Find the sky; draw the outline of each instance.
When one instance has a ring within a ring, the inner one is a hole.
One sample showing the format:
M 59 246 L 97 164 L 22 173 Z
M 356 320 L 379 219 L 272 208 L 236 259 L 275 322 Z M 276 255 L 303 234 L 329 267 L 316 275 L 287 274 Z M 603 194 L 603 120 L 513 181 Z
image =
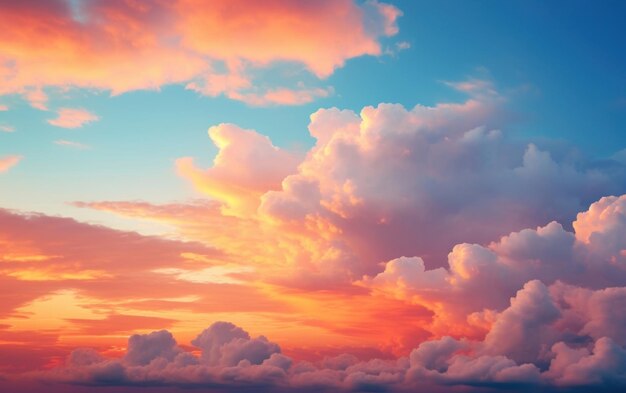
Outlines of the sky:
M 0 259 L 0 390 L 11 392 L 112 392 L 247 391 L 251 392 L 368 391 L 410 392 L 557 391 L 620 391 L 626 387 L 626 103 L 626 4 L 620 1 L 449 1 L 271 0 L 264 2 L 213 0 L 0 0 Z

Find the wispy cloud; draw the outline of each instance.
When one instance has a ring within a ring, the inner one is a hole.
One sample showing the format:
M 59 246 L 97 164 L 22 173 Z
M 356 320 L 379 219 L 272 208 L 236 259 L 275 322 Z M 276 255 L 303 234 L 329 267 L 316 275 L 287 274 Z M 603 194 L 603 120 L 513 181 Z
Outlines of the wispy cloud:
M 92 147 L 91 146 L 81 143 L 73 141 L 65 140 L 56 140 L 54 143 L 61 146 L 77 149 L 82 150 L 90 149 Z

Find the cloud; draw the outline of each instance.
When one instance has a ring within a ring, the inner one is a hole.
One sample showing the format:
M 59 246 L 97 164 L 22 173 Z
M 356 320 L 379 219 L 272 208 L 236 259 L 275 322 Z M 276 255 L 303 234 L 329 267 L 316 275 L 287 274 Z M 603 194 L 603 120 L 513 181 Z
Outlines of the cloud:
M 268 138 L 251 130 L 246 130 L 232 124 L 222 124 L 209 128 L 209 136 L 219 150 L 212 167 L 207 170 L 202 170 L 195 167 L 191 158 L 182 158 L 177 160 L 176 164 L 178 173 L 192 182 L 196 188 L 215 198 L 224 202 L 229 211 L 233 214 L 250 213 L 258 207 L 260 196 L 271 189 L 280 189 L 280 183 L 287 175 L 296 171 L 296 166 L 300 160 L 297 155 L 274 146 Z
M 83 150 L 90 149 L 90 146 L 78 142 L 66 140 L 58 140 L 54 142 L 54 143 L 60 146 L 62 146 L 76 149 Z
M 444 266 L 448 250 L 458 243 L 485 243 L 505 233 L 543 224 L 552 220 L 568 222 L 589 203 L 606 194 L 624 192 L 623 187 L 614 181 L 626 177 L 626 167 L 616 162 L 615 170 L 605 171 L 584 160 L 577 161 L 532 143 L 521 143 L 510 138 L 501 128 L 506 119 L 502 117 L 502 98 L 492 91 L 492 85 L 486 82 L 472 81 L 462 89 L 472 95 L 464 103 L 445 103 L 430 107 L 418 106 L 408 109 L 400 105 L 385 104 L 363 108 L 359 114 L 347 110 L 321 109 L 311 115 L 310 133 L 318 141 L 298 167 L 298 171 L 282 180 L 282 189 L 269 191 L 262 195 L 258 213 L 289 230 L 295 229 L 311 238 L 325 236 L 332 239 L 334 246 L 342 249 L 346 260 L 353 259 L 358 270 L 348 272 L 355 276 L 377 272 L 380 262 L 404 255 L 418 255 L 430 266 Z
M 73 383 L 94 384 L 193 386 L 229 389 L 245 386 L 257 389 L 399 390 L 480 389 L 520 387 L 539 390 L 558 386 L 587 388 L 623 384 L 625 371 L 623 362 L 626 285 L 625 166 L 616 158 L 599 163 L 573 152 L 508 136 L 505 102 L 489 82 L 472 81 L 454 87 L 469 94 L 465 101 L 409 108 L 388 103 L 362 109 L 359 113 L 333 108 L 314 112 L 308 129 L 317 142 L 305 155 L 275 147 L 265 135 L 230 124 L 218 124 L 208 134 L 219 150 L 210 168 L 197 168 L 191 157 L 177 160 L 176 171 L 207 197 L 187 203 L 154 204 L 141 201 L 80 202 L 75 205 L 168 224 L 177 229 L 176 235 L 193 243 L 145 237 L 45 216 L 27 216 L 6 212 L 0 216 L 3 296 L 0 302 L 5 315 L 36 315 L 56 304 L 72 304 L 71 314 L 61 321 L 76 332 L 97 332 L 108 321 L 120 325 L 118 331 L 139 333 L 125 353 L 116 347 L 97 348 L 102 357 L 85 354 L 87 365 L 58 368 L 46 377 Z M 193 340 L 189 329 L 226 316 L 234 323 L 215 323 Z M 176 343 L 174 336 L 193 344 L 196 350 Z M 273 337 L 253 336 L 238 325 Z M 170 329 L 149 335 L 142 329 Z
M 8 125 L 0 125 L 0 130 L 1 132 L 5 132 L 9 133 L 10 132 L 14 132 L 15 130 L 16 129 L 12 126 Z
M 294 309 L 285 299 L 238 277 L 228 280 L 197 281 L 210 266 L 213 270 L 232 265 L 227 255 L 209 246 L 141 235 L 78 222 L 72 219 L 0 210 L 0 287 L 4 288 L 0 295 L 0 355 L 11 362 L 0 362 L 0 379 L 30 369 L 53 365 L 75 347 L 89 343 L 106 354 L 117 353 L 123 334 L 144 332 L 149 329 L 171 329 L 176 332 L 187 331 L 186 324 L 205 323 L 206 319 L 226 314 L 238 321 L 255 315 L 262 319 L 271 320 L 282 314 L 289 316 Z M 171 268 L 183 269 L 191 281 L 158 271 Z M 162 310 L 169 310 L 165 316 Z
M 136 334 L 130 337 L 128 341 L 128 348 L 124 360 L 128 365 L 135 366 L 147 365 L 157 358 L 162 358 L 169 361 L 173 360 L 181 351 L 178 347 L 171 333 L 165 330 L 153 332 L 149 334 L 141 335 Z
M 0 173 L 6 172 L 21 161 L 23 157 L 18 155 L 8 155 L 10 156 L 1 157 L 0 160 Z
M 8 111 L 9 109 L 10 108 L 6 105 L 2 104 L 0 104 L 0 111 Z
M 531 362 L 539 358 L 542 347 L 546 340 L 541 328 L 554 322 L 560 315 L 560 311 L 550 296 L 548 289 L 541 281 L 535 280 L 526 283 L 511 301 L 511 305 L 497 317 L 485 339 L 486 352 L 505 355 L 509 358 L 521 363 Z
M 280 348 L 276 344 L 269 342 L 266 338 L 262 336 L 256 339 L 251 339 L 248 333 L 233 324 L 225 322 L 217 322 L 205 330 L 195 339 L 191 343 L 202 350 L 202 360 L 210 365 L 235 366 L 244 360 L 252 364 L 260 364 L 271 357 L 274 354 L 280 353 Z
M 235 261 L 253 262 L 255 271 L 232 274 L 233 279 L 261 281 L 286 298 L 294 297 L 320 311 L 325 303 L 351 295 L 350 302 L 369 308 L 350 316 L 344 304 L 337 302 L 337 317 L 317 323 L 343 337 L 371 337 L 355 321 L 372 324 L 382 316 L 405 319 L 407 327 L 386 325 L 385 349 L 397 354 L 410 349 L 426 337 L 448 335 L 482 340 L 515 294 L 529 281 L 539 280 L 549 287 L 557 281 L 596 289 L 623 285 L 625 274 L 619 263 L 623 258 L 622 226 L 619 216 L 623 197 L 609 197 L 592 204 L 589 211 L 578 214 L 603 195 L 622 192 L 626 168 L 614 160 L 610 169 L 566 150 L 557 150 L 509 137 L 506 131 L 507 117 L 502 115 L 504 102 L 489 82 L 473 80 L 461 89 L 470 94 L 466 101 L 408 108 L 390 103 L 363 109 L 360 113 L 332 108 L 313 113 L 309 129 L 317 144 L 303 156 L 273 146 L 266 137 L 230 124 L 216 125 L 209 133 L 219 150 L 212 167 L 200 170 L 187 157 L 177 161 L 178 172 L 211 199 L 185 204 L 156 205 L 144 202 L 97 202 L 77 204 L 129 217 L 158 221 L 174 226 L 182 236 L 229 251 Z M 512 350 L 504 354 L 514 361 L 524 361 L 540 350 L 533 348 L 528 356 Z M 581 226 L 592 227 L 598 221 L 594 236 L 586 236 Z M 311 291 L 329 291 L 333 296 L 312 296 Z M 402 317 L 409 309 L 416 319 Z M 169 271 L 180 279 L 183 270 Z
M 572 348 L 562 342 L 555 344 L 552 348 L 555 357 L 550 364 L 550 368 L 547 373 L 558 385 L 597 385 L 620 386 L 626 384 L 626 370 L 624 366 L 626 362 L 626 350 L 607 337 L 602 337 L 595 343 L 591 349 L 585 348 Z
M 2 2 L 0 24 L 7 26 L 19 25 L 23 28 L 7 28 L 0 49 L 6 59 L 0 67 L 1 94 L 20 93 L 36 108 L 47 110 L 44 88 L 92 88 L 110 91 L 114 94 L 140 89 L 157 89 L 168 84 L 182 84 L 203 94 L 214 96 L 219 94 L 254 105 L 298 105 L 329 94 L 331 89 L 319 87 L 302 87 L 302 77 L 311 74 L 317 79 L 326 78 L 349 59 L 365 55 L 378 56 L 382 54 L 380 39 L 397 34 L 396 20 L 402 13 L 393 6 L 375 1 L 361 3 L 348 0 L 316 2 L 315 6 L 302 2 L 275 0 L 262 5 L 245 1 L 214 1 L 210 5 L 198 0 L 152 1 L 140 3 L 125 1 L 95 1 L 75 3 L 63 0 L 56 0 L 45 5 L 31 0 L 18 4 Z M 258 71 L 285 65 L 293 77 L 284 78 L 290 86 L 266 86 L 256 82 Z
M 33 88 L 24 88 L 23 95 L 25 99 L 33 108 L 45 111 L 49 110 L 47 105 L 49 97 L 41 87 L 35 87 Z
M 626 383 L 626 350 L 607 336 L 575 348 L 561 341 L 547 347 L 546 354 L 549 359 L 546 366 L 538 366 L 542 361 L 534 357 L 526 363 L 515 361 L 497 350 L 491 355 L 484 351 L 495 351 L 488 338 L 483 342 L 453 339 L 449 337 L 424 342 L 412 351 L 409 358 L 361 360 L 349 354 L 344 354 L 315 363 L 294 360 L 282 354 L 278 345 L 263 337 L 253 338 L 244 330 L 228 322 L 215 322 L 192 341 L 192 345 L 202 350 L 200 357 L 185 350 L 177 344 L 171 333 L 165 330 L 130 337 L 125 355 L 118 359 L 109 359 L 92 350 L 81 348 L 73 351 L 63 367 L 34 373 L 43 380 L 96 385 L 134 385 L 237 388 L 248 387 L 262 388 L 266 391 L 299 391 L 311 389 L 332 389 L 336 391 L 358 391 L 365 390 L 404 391 L 426 386 L 435 391 L 437 386 L 464 385 L 466 391 L 482 391 L 476 385 L 504 389 L 514 384 L 530 387 L 537 391 L 563 385 L 585 387 L 620 386 Z M 550 296 L 541 282 L 529 282 L 511 301 L 511 305 L 502 314 L 501 320 L 516 332 L 532 328 L 524 322 L 529 318 L 537 321 L 536 327 L 549 326 L 554 320 L 541 318 L 543 311 L 532 305 L 525 315 L 517 312 L 529 296 Z M 507 344 L 506 339 L 499 344 Z
M 527 229 L 512 233 L 486 246 L 463 244 L 456 245 L 448 257 L 449 267 L 427 270 L 420 258 L 401 258 L 387 262 L 384 272 L 366 278 L 360 283 L 383 294 L 426 306 L 436 312 L 433 331 L 454 331 L 455 327 L 468 321 L 478 330 L 485 326 L 492 328 L 485 342 L 508 342 L 511 350 L 505 354 L 517 360 L 526 360 L 537 356 L 542 336 L 551 332 L 543 332 L 535 324 L 558 318 L 560 312 L 537 279 L 549 284 L 589 286 L 593 288 L 620 287 L 626 282 L 626 270 L 620 262 L 624 257 L 623 228 L 613 224 L 623 222 L 624 210 L 620 207 L 626 202 L 626 196 L 604 198 L 592 204 L 587 212 L 581 212 L 573 224 L 574 228 L 585 228 L 582 232 L 571 233 L 555 222 L 533 230 Z M 595 303 L 593 308 L 597 314 L 593 320 L 604 321 L 601 328 L 589 325 L 584 332 L 600 339 L 600 333 L 590 334 L 599 328 L 601 332 L 610 332 L 615 339 L 622 339 L 608 323 L 606 306 Z M 614 288 L 593 295 L 580 289 L 577 302 L 581 309 L 591 310 L 582 306 L 584 298 L 598 302 L 600 298 L 620 302 L 620 291 Z M 507 314 L 499 314 L 506 301 L 524 284 L 532 286 L 517 301 Z M 598 248 L 583 241 L 588 237 L 586 231 L 592 231 L 590 237 L 599 238 L 620 239 L 612 248 L 606 247 Z M 506 323 L 507 316 L 519 313 L 514 318 L 517 324 L 522 317 L 531 315 L 540 318 L 536 321 L 526 320 L 523 325 L 530 330 L 517 332 Z M 594 213 L 604 211 L 600 223 L 594 224 Z M 614 316 L 616 323 L 622 320 Z M 517 349 L 526 353 L 514 353 Z M 493 322 L 496 315 L 499 322 Z
M 373 287 L 393 284 L 394 277 L 406 301 L 433 305 L 433 310 L 445 317 L 452 313 L 457 315 L 459 324 L 480 320 L 481 312 L 485 337 L 466 338 L 443 337 L 423 341 L 406 357 L 391 359 L 364 359 L 346 354 L 313 363 L 295 360 L 281 353 L 279 346 L 263 337 L 252 338 L 245 330 L 231 323 L 216 322 L 190 342 L 202 351 L 200 357 L 178 345 L 170 332 L 162 331 L 131 336 L 125 355 L 118 359 L 104 357 L 93 351 L 80 349 L 71 354 L 65 366 L 50 371 L 36 372 L 39 378 L 64 382 L 97 385 L 131 385 L 144 384 L 169 386 L 262 387 L 267 391 L 329 388 L 337 391 L 367 389 L 403 390 L 425 386 L 480 385 L 505 388 L 514 384 L 531 386 L 539 390 L 556 385 L 585 387 L 620 386 L 626 382 L 625 353 L 626 336 L 623 332 L 626 276 L 622 266 L 614 264 L 615 259 L 602 250 L 597 253 L 592 244 L 584 241 L 600 235 L 612 239 L 624 231 L 617 223 L 623 222 L 625 196 L 603 198 L 578 216 L 587 232 L 571 234 L 555 223 L 532 230 L 527 229 L 506 236 L 488 246 L 458 245 L 450 255 L 450 269 L 437 269 L 431 280 L 413 277 L 430 273 L 419 258 L 400 258 L 388 263 L 384 273 L 364 283 Z M 111 324 L 120 325 L 121 317 L 109 316 L 106 321 L 72 320 L 76 324 L 92 330 Z M 135 327 L 163 322 L 145 318 L 135 318 L 130 321 Z M 9 255 L 20 263 L 27 261 L 14 250 Z M 598 289 L 583 288 L 582 283 L 593 283 Z M 620 255 L 622 245 L 618 244 L 612 251 Z M 400 328 L 398 319 L 392 318 L 395 328 Z M 46 260 L 39 251 L 38 263 Z M 391 292 L 381 293 L 372 296 L 388 296 Z
M 60 108 L 57 113 L 58 114 L 57 118 L 48 120 L 48 123 L 55 126 L 65 128 L 79 128 L 86 124 L 100 120 L 98 116 L 86 110 L 82 109 L 64 108 Z M 63 143 L 66 145 L 68 143 Z

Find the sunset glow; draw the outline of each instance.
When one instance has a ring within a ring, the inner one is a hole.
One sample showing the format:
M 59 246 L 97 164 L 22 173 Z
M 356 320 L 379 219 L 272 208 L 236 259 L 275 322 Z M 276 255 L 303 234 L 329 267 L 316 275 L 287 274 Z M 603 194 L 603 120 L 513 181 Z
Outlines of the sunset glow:
M 0 0 L 0 357 L 0 392 L 352 392 L 537 392 L 624 391 L 626 384 L 626 54 L 623 3 L 513 1 L 243 0 Z

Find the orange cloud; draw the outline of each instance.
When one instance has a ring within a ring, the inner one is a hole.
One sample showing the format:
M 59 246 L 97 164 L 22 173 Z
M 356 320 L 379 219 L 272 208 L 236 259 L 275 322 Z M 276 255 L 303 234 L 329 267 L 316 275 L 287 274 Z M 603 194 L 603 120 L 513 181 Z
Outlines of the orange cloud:
M 287 105 L 298 105 L 307 103 L 313 101 L 318 98 L 326 97 L 332 94 L 333 88 L 295 89 L 279 88 L 266 91 L 262 94 L 250 93 L 242 93 L 235 91 L 228 93 L 228 97 L 234 99 L 242 101 L 252 106 Z
M 183 16 L 180 20 L 183 40 L 188 46 L 199 52 L 222 59 L 244 59 L 263 64 L 278 60 L 294 61 L 303 63 L 318 76 L 325 77 L 329 75 L 347 59 L 365 54 L 378 55 L 381 50 L 376 37 L 383 35 L 392 35 L 396 33 L 395 21 L 401 13 L 395 7 L 371 1 L 360 7 L 350 1 L 320 1 L 315 4 L 278 0 L 254 4 L 243 0 L 235 1 L 215 1 L 209 10 L 204 2 L 197 0 L 181 0 L 176 5 Z M 380 17 L 380 24 L 366 25 L 365 21 L 375 22 Z
M 395 7 L 374 1 L 358 4 L 351 0 L 327 0 L 310 3 L 279 0 L 260 3 L 244 1 L 214 1 L 210 3 L 192 0 L 134 2 L 129 0 L 77 2 L 55 0 L 44 4 L 33 0 L 0 3 L 0 24 L 5 26 L 0 46 L 0 94 L 21 93 L 37 108 L 47 110 L 43 87 L 71 87 L 104 89 L 116 94 L 138 89 L 156 89 L 170 83 L 184 83 L 190 88 L 209 95 L 221 94 L 256 105 L 279 104 L 300 104 L 328 94 L 328 89 L 299 87 L 296 80 L 293 87 L 285 86 L 262 89 L 254 88 L 254 70 L 269 67 L 278 62 L 289 63 L 308 70 L 319 78 L 327 77 L 348 59 L 364 55 L 381 55 L 380 38 L 397 34 L 396 19 L 402 14 Z

